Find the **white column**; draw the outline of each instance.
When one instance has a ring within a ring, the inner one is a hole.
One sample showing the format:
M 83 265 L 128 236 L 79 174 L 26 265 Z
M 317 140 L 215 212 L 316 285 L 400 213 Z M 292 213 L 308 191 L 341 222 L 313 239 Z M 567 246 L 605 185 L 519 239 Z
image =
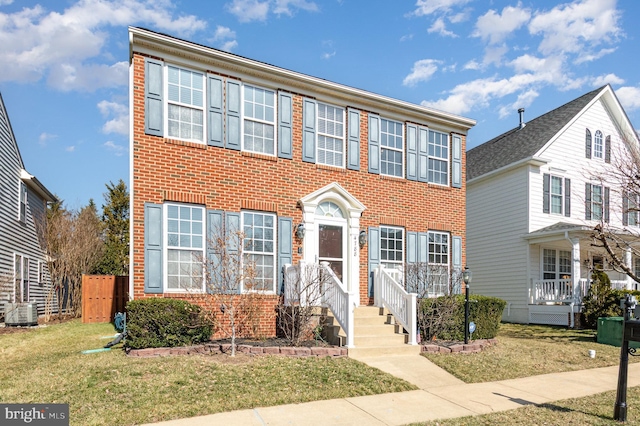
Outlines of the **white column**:
M 579 238 L 571 238 L 570 241 L 572 245 L 572 278 L 573 298 L 575 302 L 581 302 L 578 298 L 580 291 L 580 273 L 581 269 L 580 252 L 580 243 Z
M 350 210 L 347 225 L 348 229 L 347 252 L 345 256 L 344 256 L 348 270 L 347 291 L 354 296 L 353 299 L 355 306 L 359 306 L 360 302 L 360 283 L 359 279 L 360 259 L 359 235 L 360 229 L 359 221 L 361 213 L 360 211 Z
M 633 270 L 632 259 L 632 255 L 631 248 L 627 246 L 625 253 L 625 265 L 631 270 Z M 626 282 L 626 289 L 628 290 L 632 290 L 634 286 L 633 287 L 634 282 L 632 278 L 631 277 L 627 275 Z

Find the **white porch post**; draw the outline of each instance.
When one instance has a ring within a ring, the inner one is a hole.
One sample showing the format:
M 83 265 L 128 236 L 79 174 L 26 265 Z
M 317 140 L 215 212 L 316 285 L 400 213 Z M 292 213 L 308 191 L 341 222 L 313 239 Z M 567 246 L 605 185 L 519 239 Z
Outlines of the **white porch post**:
M 361 211 L 353 209 L 349 211 L 348 230 L 347 253 L 345 256 L 346 266 L 348 269 L 349 278 L 347 282 L 347 291 L 352 295 L 356 306 L 360 306 L 360 298 L 359 294 L 360 286 L 359 278 L 360 258 L 360 252 L 359 239 L 360 227 L 359 222 Z
M 576 303 L 581 303 L 581 298 L 579 298 L 580 286 L 580 272 L 581 268 L 580 255 L 580 243 L 579 238 L 571 238 L 570 241 L 572 245 L 572 272 L 571 276 L 572 278 L 573 298 Z
M 632 255 L 631 248 L 627 247 L 625 251 L 625 265 L 631 270 L 633 270 L 632 261 Z M 634 282 L 632 278 L 627 275 L 626 280 L 626 289 L 628 290 L 632 290 L 634 286 Z

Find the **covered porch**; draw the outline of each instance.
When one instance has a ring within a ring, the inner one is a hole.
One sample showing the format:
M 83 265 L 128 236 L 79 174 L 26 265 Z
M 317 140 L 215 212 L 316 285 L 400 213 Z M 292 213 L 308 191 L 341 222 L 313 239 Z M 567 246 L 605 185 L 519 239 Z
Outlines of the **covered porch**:
M 529 322 L 537 323 L 573 326 L 574 314 L 580 312 L 584 298 L 587 294 L 592 282 L 591 277 L 594 270 L 602 270 L 608 274 L 613 289 L 628 290 L 637 290 L 640 286 L 625 274 L 614 269 L 608 262 L 604 251 L 592 243 L 592 227 L 560 222 L 530 233 L 525 238 L 528 242 L 528 275 L 529 279 L 528 288 Z M 627 250 L 620 255 L 632 270 L 638 261 L 632 255 L 631 250 Z

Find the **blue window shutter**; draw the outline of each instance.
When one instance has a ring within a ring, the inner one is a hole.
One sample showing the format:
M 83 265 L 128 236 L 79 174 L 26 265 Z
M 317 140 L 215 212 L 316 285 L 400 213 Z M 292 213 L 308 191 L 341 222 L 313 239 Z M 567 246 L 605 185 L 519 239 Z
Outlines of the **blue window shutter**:
M 380 262 L 380 229 L 376 227 L 369 227 L 368 234 L 369 237 L 368 248 L 368 296 L 373 298 L 373 293 L 374 289 L 373 282 L 374 273 L 375 269 L 379 266 Z
M 293 260 L 293 243 L 292 239 L 293 231 L 293 223 L 292 218 L 278 217 L 278 263 L 277 268 L 278 284 L 277 291 L 280 295 L 284 289 L 284 281 L 283 266 L 286 264 L 292 264 Z
M 564 208 L 566 217 L 570 217 L 571 215 L 571 182 L 569 178 L 565 178 L 564 180 L 565 186 L 565 190 L 564 199 L 565 203 Z
M 423 127 L 419 127 L 418 130 L 418 180 L 421 182 L 428 182 L 428 129 Z
M 610 199 L 610 188 L 608 187 L 604 187 L 604 203 L 603 208 L 604 212 L 603 214 L 605 223 L 609 223 L 610 219 L 610 213 L 609 209 Z
M 622 196 L 622 222 L 623 226 L 628 226 L 629 222 L 629 196 L 627 191 L 623 191 Z
M 545 173 L 544 175 L 543 173 L 543 213 L 550 213 L 550 175 Z
M 453 269 L 456 274 L 457 279 L 453 282 L 453 286 L 452 290 L 455 295 L 461 293 L 461 287 L 462 260 L 462 237 L 458 236 L 452 236 L 452 263 Z
M 221 249 L 220 244 L 224 239 L 224 212 L 219 210 L 207 210 L 207 230 L 206 234 L 207 262 L 207 266 L 209 279 L 205 286 L 208 293 L 212 293 L 215 286 L 220 284 L 222 279 L 221 274 L 222 265 L 220 265 L 221 259 L 219 253 Z
M 585 143 L 585 154 L 586 158 L 590 159 L 592 156 L 592 142 L 591 133 L 588 128 L 587 130 L 586 128 Z
M 239 82 L 227 80 L 226 107 L 227 118 L 226 141 L 226 148 L 236 150 L 241 150 L 241 145 L 240 137 L 241 133 L 241 119 L 240 115 L 241 109 L 241 88 Z
M 278 157 L 288 159 L 293 159 L 292 134 L 292 97 L 290 93 L 280 92 L 278 94 Z
M 237 252 L 239 248 L 238 233 L 242 231 L 240 224 L 240 213 L 225 212 L 225 235 L 227 242 L 228 250 L 233 256 Z
M 407 232 L 407 253 L 406 257 L 407 259 L 407 263 L 412 264 L 417 262 L 417 238 L 418 232 Z
M 591 220 L 591 192 L 592 194 L 591 188 L 591 184 L 587 183 L 585 185 L 585 220 Z
M 360 111 L 348 108 L 348 157 L 347 168 L 353 170 L 360 170 Z
M 224 147 L 223 132 L 223 82 L 221 77 L 212 75 L 208 75 L 207 79 L 208 107 L 208 145 L 219 147 Z
M 462 141 L 460 136 L 453 134 L 452 137 L 452 187 L 458 188 L 462 188 L 462 172 L 461 168 L 462 154 Z
M 407 179 L 415 181 L 418 179 L 417 170 L 417 126 L 411 124 L 407 124 L 407 139 L 406 143 L 407 153 Z
M 163 62 L 145 57 L 145 133 L 156 136 L 163 136 L 163 125 L 164 121 L 163 108 Z
M 424 264 L 428 264 L 428 233 L 418 233 L 417 238 L 417 262 Z
M 605 139 L 605 146 L 604 144 L 605 155 L 604 155 L 606 164 L 607 163 L 611 163 L 611 139 L 609 134 Z
M 379 116 L 373 114 L 369 114 L 368 125 L 368 156 L 369 160 L 368 169 L 369 173 L 378 174 L 380 173 L 380 150 L 379 146 L 380 130 L 380 120 Z
M 306 162 L 316 163 L 316 102 L 310 99 L 304 99 L 303 106 L 303 145 L 302 160 Z
M 163 205 L 145 203 L 144 208 L 144 239 L 145 249 L 144 253 L 145 257 L 144 262 L 144 292 L 151 294 L 163 294 Z

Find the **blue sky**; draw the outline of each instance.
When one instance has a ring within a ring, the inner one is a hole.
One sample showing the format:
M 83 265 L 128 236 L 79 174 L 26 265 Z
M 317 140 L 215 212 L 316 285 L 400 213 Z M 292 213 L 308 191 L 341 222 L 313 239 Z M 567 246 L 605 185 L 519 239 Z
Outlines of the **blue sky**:
M 555 1 L 416 0 L 408 1 L 358 0 L 222 0 L 214 2 L 177 0 L 53 0 L 41 1 L 0 0 L 0 87 L 27 170 L 73 208 L 83 207 L 91 197 L 101 206 L 106 182 L 128 181 L 128 26 L 139 26 L 324 79 L 472 118 L 478 123 L 470 132 L 466 148 L 471 148 L 519 124 L 517 108 L 526 107 L 525 119 L 533 118 L 600 86 L 610 82 L 635 128 L 640 127 L 640 30 L 636 20 L 640 13 L 640 1 L 593 0 Z

